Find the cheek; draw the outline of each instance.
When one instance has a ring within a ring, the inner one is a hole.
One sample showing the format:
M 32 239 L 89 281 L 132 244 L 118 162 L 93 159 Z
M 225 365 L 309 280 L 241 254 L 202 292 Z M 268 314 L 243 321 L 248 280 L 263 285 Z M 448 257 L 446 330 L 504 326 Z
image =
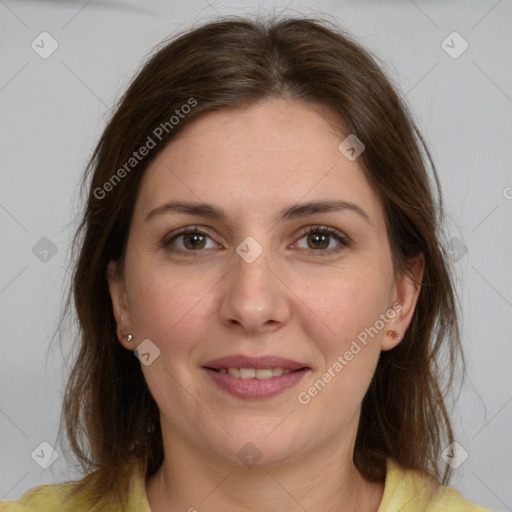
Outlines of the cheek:
M 309 315 L 309 319 L 302 322 L 302 329 L 318 349 L 318 353 L 322 356 L 312 378 L 300 388 L 297 398 L 298 408 L 304 408 L 308 415 L 322 417 L 322 425 L 318 427 L 323 434 L 330 435 L 344 426 L 348 428 L 358 421 L 360 406 L 372 379 L 379 359 L 381 339 L 385 332 L 385 323 L 380 319 L 388 310 L 389 288 L 375 284 L 383 282 L 366 275 L 353 273 L 348 277 L 334 279 L 318 280 L 317 284 L 322 284 L 321 291 L 317 288 L 303 293 L 308 298 L 304 302 L 315 313 Z
M 195 333 L 205 326 L 209 296 L 209 292 L 218 280 L 213 276 L 200 272 L 190 273 L 180 272 L 180 268 L 160 268 L 154 264 L 131 269 L 130 277 L 127 281 L 128 295 L 130 299 L 130 309 L 133 326 L 139 337 L 149 338 L 162 349 L 171 342 L 173 346 L 184 346 L 187 339 L 193 339 Z
M 391 307 L 389 303 L 392 279 L 386 281 L 381 277 L 388 271 L 384 265 L 374 271 L 370 264 L 361 270 L 354 267 L 343 269 L 325 276 L 317 275 L 314 280 L 316 286 L 307 286 L 302 278 L 296 277 L 297 295 L 303 298 L 302 315 L 298 315 L 302 322 L 302 329 L 317 347 L 322 357 L 316 370 L 314 378 L 301 388 L 302 395 L 297 398 L 302 407 L 316 409 L 321 416 L 326 407 L 331 411 L 324 426 L 333 425 L 358 414 L 359 407 L 373 376 L 380 355 L 380 342 L 385 333 L 387 320 L 392 319 L 387 314 Z
M 130 307 L 134 329 L 140 339 L 149 338 L 160 350 L 159 356 L 151 365 L 141 367 L 148 386 L 159 407 L 173 423 L 187 429 L 186 419 L 194 418 L 197 423 L 203 420 L 190 396 L 199 396 L 195 363 L 204 344 L 201 343 L 204 339 L 212 320 L 208 304 L 209 292 L 218 280 L 209 277 L 203 273 L 185 273 L 179 269 L 163 268 L 154 264 L 140 267 L 150 269 L 150 271 L 134 269 L 127 284 L 130 301 Z
M 327 272 L 304 278 L 304 273 L 297 273 L 294 280 L 290 281 L 290 286 L 303 303 L 297 302 L 303 311 L 297 316 L 302 319 L 304 329 L 315 331 L 309 333 L 313 340 L 323 341 L 325 345 L 322 351 L 332 358 L 335 351 L 337 356 L 350 341 L 358 338 L 364 342 L 366 333 L 367 340 L 380 339 L 383 329 L 383 322 L 378 320 L 391 308 L 390 300 L 392 279 L 386 280 L 383 276 L 392 274 L 383 266 L 374 269 L 369 265 L 362 268 L 353 266 Z M 374 332 L 376 326 L 378 333 Z

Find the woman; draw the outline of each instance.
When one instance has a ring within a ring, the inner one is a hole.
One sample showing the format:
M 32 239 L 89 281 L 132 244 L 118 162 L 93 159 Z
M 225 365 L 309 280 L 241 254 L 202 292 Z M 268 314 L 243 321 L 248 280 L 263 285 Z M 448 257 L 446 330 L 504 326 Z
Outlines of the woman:
M 369 55 L 345 35 L 321 22 L 304 19 L 263 22 L 232 18 L 204 25 L 165 44 L 147 63 L 127 90 L 97 147 L 89 167 L 89 197 L 79 234 L 73 293 L 81 331 L 81 346 L 66 389 L 62 418 L 71 449 L 89 475 L 77 482 L 33 488 L 17 502 L 0 504 L 1 512 L 37 510 L 215 511 L 219 510 L 484 511 L 447 486 L 451 467 L 443 464 L 442 453 L 454 441 L 439 372 L 446 361 L 450 384 L 461 354 L 454 293 L 439 233 L 442 219 L 437 177 L 424 144 L 400 98 Z

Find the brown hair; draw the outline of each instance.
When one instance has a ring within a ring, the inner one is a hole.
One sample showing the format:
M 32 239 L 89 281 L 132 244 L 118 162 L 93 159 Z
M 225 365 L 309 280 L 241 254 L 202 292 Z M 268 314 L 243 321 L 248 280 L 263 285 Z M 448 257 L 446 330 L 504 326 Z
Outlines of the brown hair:
M 84 178 L 88 188 L 88 200 L 75 243 L 78 254 L 71 287 L 80 329 L 80 345 L 66 386 L 62 417 L 70 447 L 88 476 L 82 480 L 76 491 L 88 490 L 94 500 L 107 495 L 119 502 L 127 496 L 130 473 L 137 463 L 149 477 L 162 464 L 163 452 L 158 408 L 148 389 L 136 357 L 119 343 L 106 278 L 107 263 L 112 260 L 122 261 L 136 196 L 143 173 L 162 147 L 197 117 L 217 109 L 245 106 L 269 97 L 283 97 L 325 106 L 349 132 L 354 134 L 367 146 L 359 160 L 369 181 L 383 201 L 395 271 L 406 273 L 413 258 L 422 252 L 426 264 L 417 306 L 411 323 L 401 343 L 395 349 L 382 353 L 372 382 L 364 399 L 353 460 L 363 476 L 371 481 L 384 481 L 388 456 L 404 467 L 428 471 L 446 484 L 451 468 L 440 466 L 440 451 L 453 439 L 441 376 L 447 376 L 446 389 L 452 385 L 456 361 L 463 363 L 454 288 L 441 242 L 443 220 L 439 183 L 429 152 L 407 108 L 373 58 L 341 30 L 325 21 L 305 19 L 258 20 L 231 18 L 208 23 L 167 42 L 150 58 L 128 88 L 99 141 Z M 143 159 L 127 166 L 134 152 L 147 142 L 150 136 L 155 145 Z M 169 118 L 185 112 L 175 124 Z M 443 358 L 447 372 L 441 373 Z

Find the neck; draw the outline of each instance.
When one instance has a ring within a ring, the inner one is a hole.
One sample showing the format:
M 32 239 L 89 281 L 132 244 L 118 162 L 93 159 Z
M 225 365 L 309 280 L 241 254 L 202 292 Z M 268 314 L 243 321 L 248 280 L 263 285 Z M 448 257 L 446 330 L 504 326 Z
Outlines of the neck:
M 205 512 L 223 510 L 251 512 L 265 510 L 287 512 L 310 510 L 322 510 L 326 512 L 354 512 L 358 511 L 377 512 L 384 489 L 383 483 L 372 483 L 365 480 L 355 467 L 350 456 L 343 447 L 333 450 L 331 446 L 283 462 L 247 467 L 217 458 L 205 456 L 204 452 L 197 453 L 175 440 L 171 449 L 164 449 L 164 453 L 173 455 L 166 456 L 160 469 L 147 481 L 147 495 L 152 512 L 196 511 Z

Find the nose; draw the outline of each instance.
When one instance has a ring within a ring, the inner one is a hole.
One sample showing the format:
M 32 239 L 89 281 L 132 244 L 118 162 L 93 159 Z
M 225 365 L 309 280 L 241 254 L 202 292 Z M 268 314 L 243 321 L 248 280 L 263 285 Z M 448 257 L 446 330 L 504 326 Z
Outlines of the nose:
M 233 267 L 224 278 L 221 288 L 222 297 L 220 301 L 219 312 L 222 323 L 231 328 L 237 328 L 245 333 L 255 334 L 274 331 L 286 323 L 290 316 L 290 292 L 279 273 L 278 265 L 272 262 L 266 250 L 257 259 L 249 263 L 237 254 L 233 256 Z

